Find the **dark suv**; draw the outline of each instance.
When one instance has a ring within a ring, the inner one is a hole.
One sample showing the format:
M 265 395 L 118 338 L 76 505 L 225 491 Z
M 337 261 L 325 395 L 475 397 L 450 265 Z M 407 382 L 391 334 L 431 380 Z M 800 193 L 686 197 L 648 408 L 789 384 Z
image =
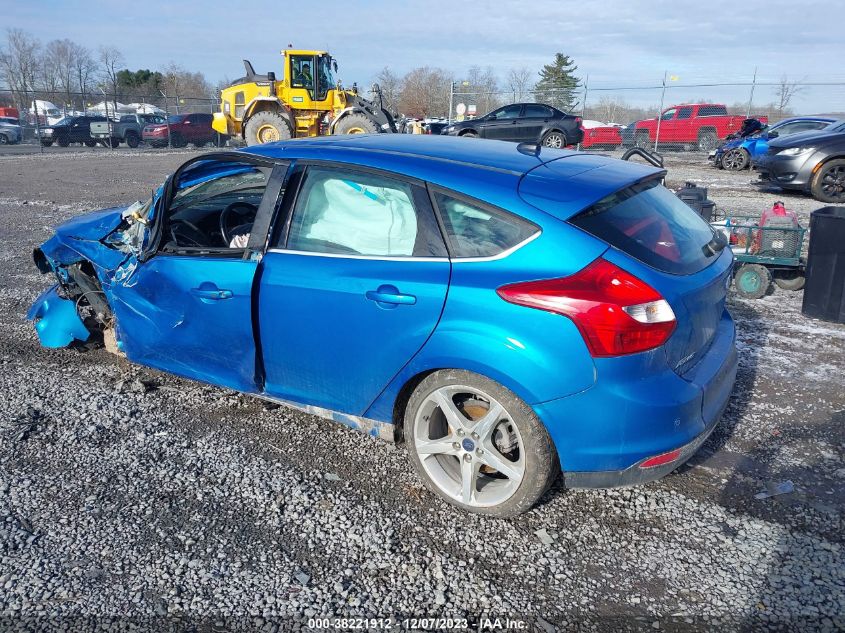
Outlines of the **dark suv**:
M 155 147 L 160 147 L 168 145 L 168 127 L 172 136 L 170 146 L 177 148 L 185 147 L 189 142 L 196 147 L 202 147 L 209 143 L 215 142 L 217 135 L 211 126 L 213 116 L 209 113 L 192 113 L 188 114 L 171 115 L 166 123 L 148 125 L 143 128 L 142 135 L 142 140 Z
M 69 116 L 50 126 L 42 127 L 38 132 L 41 144 L 46 147 L 52 146 L 54 142 L 62 147 L 66 147 L 71 143 L 83 143 L 91 148 L 98 142 L 91 137 L 90 124 L 94 122 L 107 122 L 106 116 L 85 116 Z
M 583 135 L 581 127 L 581 118 L 560 111 L 550 106 L 536 103 L 521 103 L 507 105 L 479 118 L 455 123 L 446 127 L 441 133 L 456 136 L 493 139 L 517 142 L 536 142 L 548 147 L 561 148 L 581 142 Z

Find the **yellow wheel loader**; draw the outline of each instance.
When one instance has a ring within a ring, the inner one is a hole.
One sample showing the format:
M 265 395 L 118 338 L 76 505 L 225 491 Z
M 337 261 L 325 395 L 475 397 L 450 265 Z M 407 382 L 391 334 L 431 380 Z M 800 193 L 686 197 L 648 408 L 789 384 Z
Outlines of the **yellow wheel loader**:
M 337 64 L 327 52 L 322 51 L 286 49 L 282 52 L 284 60 L 284 76 L 280 81 L 272 71 L 264 75 L 256 74 L 251 63 L 244 59 L 246 76 L 237 80 L 221 91 L 221 111 L 214 114 L 213 128 L 220 133 L 245 140 L 248 145 L 252 145 L 294 138 L 336 134 L 396 132 L 394 119 L 382 104 L 381 93 L 377 85 L 373 86 L 374 102 L 359 96 L 356 86 L 347 91 L 334 81 L 333 72 L 337 70 Z

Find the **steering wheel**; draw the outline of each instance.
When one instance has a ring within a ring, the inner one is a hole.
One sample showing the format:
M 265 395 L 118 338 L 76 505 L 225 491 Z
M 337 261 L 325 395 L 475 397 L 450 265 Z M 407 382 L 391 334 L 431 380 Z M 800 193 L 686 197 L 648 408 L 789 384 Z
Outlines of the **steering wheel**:
M 249 223 L 254 222 L 258 210 L 256 206 L 248 202 L 237 201 L 226 206 L 221 213 L 219 217 L 219 227 L 225 246 L 229 246 L 232 240 L 231 231 L 238 226 Z

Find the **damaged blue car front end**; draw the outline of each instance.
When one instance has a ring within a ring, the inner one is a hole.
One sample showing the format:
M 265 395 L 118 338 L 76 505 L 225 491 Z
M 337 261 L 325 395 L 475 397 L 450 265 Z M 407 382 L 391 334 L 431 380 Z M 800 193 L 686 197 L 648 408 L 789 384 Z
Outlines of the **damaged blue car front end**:
M 109 306 L 110 292 L 115 283 L 126 283 L 137 265 L 137 257 L 143 247 L 147 232 L 145 228 L 150 209 L 160 192 L 147 205 L 139 202 L 129 206 L 104 209 L 73 218 L 58 227 L 52 237 L 36 248 L 33 254 L 34 260 L 41 273 L 54 273 L 58 282 L 43 293 L 28 310 L 27 318 L 35 322 L 35 330 L 42 345 L 49 348 L 57 348 L 86 343 L 94 336 L 102 337 L 111 324 L 111 312 Z

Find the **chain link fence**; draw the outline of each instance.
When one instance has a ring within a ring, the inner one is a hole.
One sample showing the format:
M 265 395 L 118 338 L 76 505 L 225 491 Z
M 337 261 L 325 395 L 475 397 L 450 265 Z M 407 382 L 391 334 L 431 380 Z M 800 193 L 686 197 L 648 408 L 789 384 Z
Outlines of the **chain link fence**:
M 754 118 L 770 126 L 791 117 L 800 116 L 825 116 L 832 119 L 845 119 L 845 82 L 813 81 L 790 82 L 786 81 L 712 82 L 682 82 L 669 75 L 649 85 L 638 81 L 626 86 L 582 82 L 574 91 L 566 89 L 574 104 L 568 111 L 583 118 L 584 138 L 579 148 L 589 150 L 603 150 L 639 146 L 658 151 L 693 151 L 710 152 L 729 135 L 738 133 L 745 118 Z M 483 116 L 487 111 L 514 102 L 535 102 L 535 95 L 528 90 L 518 92 L 509 90 L 477 92 L 455 90 L 450 95 L 451 121 Z
M 584 135 L 580 149 L 603 151 L 637 145 L 659 151 L 689 151 L 710 152 L 729 135 L 737 133 L 746 118 L 755 118 L 770 126 L 792 116 L 825 115 L 834 119 L 845 118 L 845 81 L 809 81 L 791 82 L 753 79 L 747 82 L 684 82 L 668 73 L 654 82 L 633 82 L 629 85 L 609 85 L 585 80 L 575 88 L 562 89 L 572 104 L 570 112 L 583 118 Z M 39 145 L 40 131 L 67 116 L 104 116 L 117 123 L 122 115 L 142 113 L 167 117 L 192 113 L 214 113 L 220 107 L 217 97 L 187 97 L 160 93 L 156 95 L 117 96 L 103 92 L 81 93 L 33 91 L 13 91 L 0 85 L 0 124 L 4 119 L 4 106 L 16 107 L 20 114 L 20 142 Z M 444 112 L 444 120 L 478 117 L 499 106 L 522 101 L 536 101 L 531 89 L 472 92 L 455 83 L 447 97 L 451 116 Z M 226 138 L 215 135 L 213 142 L 217 146 L 227 144 Z M 544 91 L 545 98 L 556 97 L 553 89 Z
M 169 124 L 177 122 L 176 116 L 202 112 L 211 115 L 219 109 L 219 98 L 173 96 L 164 94 L 152 95 L 117 96 L 101 91 L 89 93 L 74 92 L 14 91 L 0 85 L 0 135 L 4 136 L 0 143 L 19 143 L 43 146 L 48 142 L 44 131 L 70 117 L 99 117 L 109 122 L 109 129 L 117 131 L 119 123 L 123 117 L 140 114 L 151 123 L 168 124 L 168 134 L 164 136 L 166 146 L 170 146 L 179 135 L 170 135 Z M 224 146 L 228 139 L 210 130 L 210 118 L 202 124 L 208 128 L 208 134 L 196 139 L 206 138 L 205 144 Z M 70 143 L 114 149 L 121 146 L 114 141 L 88 139 L 72 140 Z M 14 117 L 20 129 L 16 131 L 2 127 L 13 123 Z M 126 138 L 114 136 L 117 142 L 124 143 Z

